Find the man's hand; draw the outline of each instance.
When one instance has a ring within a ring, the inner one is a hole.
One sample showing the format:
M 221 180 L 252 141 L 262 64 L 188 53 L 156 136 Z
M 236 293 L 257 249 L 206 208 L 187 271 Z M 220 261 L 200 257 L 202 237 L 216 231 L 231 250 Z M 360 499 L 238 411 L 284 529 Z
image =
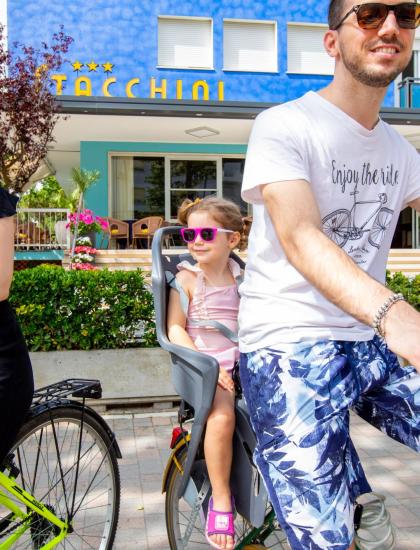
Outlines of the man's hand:
M 219 372 L 218 385 L 222 388 L 232 393 L 234 393 L 235 389 L 234 388 L 234 383 L 231 377 L 224 368 L 220 367 Z
M 420 314 L 406 302 L 398 302 L 391 307 L 382 322 L 382 326 L 384 330 L 385 340 L 389 348 L 395 353 L 406 360 L 420 372 Z

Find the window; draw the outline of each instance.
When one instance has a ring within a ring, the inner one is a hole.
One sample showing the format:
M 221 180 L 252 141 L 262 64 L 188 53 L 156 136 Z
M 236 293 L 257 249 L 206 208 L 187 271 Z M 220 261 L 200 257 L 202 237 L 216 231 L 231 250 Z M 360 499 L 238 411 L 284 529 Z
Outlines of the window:
M 179 206 L 185 198 L 193 199 L 214 196 L 224 197 L 231 200 L 240 207 L 243 216 L 249 215 L 251 207 L 241 199 L 241 189 L 245 160 L 244 158 L 215 156 L 182 155 L 124 154 L 111 155 L 110 163 L 109 196 L 109 215 L 120 220 L 134 220 L 153 215 L 163 216 L 167 220 L 176 220 Z
M 192 69 L 213 69 L 213 53 L 212 20 L 208 18 L 178 17 L 173 17 L 159 16 L 158 21 L 158 66 L 162 67 Z
M 416 31 L 416 33 L 413 47 L 414 61 L 414 77 L 419 78 L 420 78 L 420 26 Z
M 122 220 L 138 219 L 152 215 L 159 215 L 163 216 L 165 204 L 164 185 L 164 158 L 156 157 L 112 156 L 111 215 L 111 216 Z
M 217 194 L 217 165 L 215 160 L 174 160 L 170 159 L 170 219 L 177 219 L 177 212 L 180 205 L 185 198 L 193 199 Z
M 334 71 L 334 59 L 328 56 L 324 48 L 323 42 L 323 38 L 327 29 L 327 25 L 319 24 L 288 23 L 288 61 L 287 72 L 301 74 L 332 75 Z
M 7 0 L 5 1 L 0 1 L 0 24 L 4 26 L 7 26 Z
M 227 71 L 273 72 L 277 72 L 278 68 L 277 57 L 277 25 L 275 21 L 247 21 L 224 19 L 223 44 L 224 54 L 223 69 Z
M 235 158 L 224 158 L 222 161 L 222 175 L 223 179 L 222 181 L 223 197 L 230 200 L 239 206 L 243 216 L 248 216 L 248 204 L 243 201 L 241 197 L 241 189 L 244 169 L 245 159 Z

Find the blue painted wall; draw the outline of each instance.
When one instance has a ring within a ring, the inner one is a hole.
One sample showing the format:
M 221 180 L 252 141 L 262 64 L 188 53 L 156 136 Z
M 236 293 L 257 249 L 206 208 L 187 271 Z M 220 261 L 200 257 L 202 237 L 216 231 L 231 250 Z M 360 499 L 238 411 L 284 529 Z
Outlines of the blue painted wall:
M 225 84 L 225 100 L 275 102 L 282 102 L 298 97 L 308 90 L 315 90 L 324 86 L 330 81 L 329 77 L 298 75 L 287 75 L 287 22 L 326 22 L 327 0 L 311 0 L 296 2 L 284 0 L 95 0 L 8 0 L 8 15 L 9 37 L 11 42 L 18 41 L 28 44 L 43 40 L 48 42 L 52 34 L 62 24 L 75 41 L 68 55 L 69 61 L 63 71 L 69 78 L 63 93 L 73 95 L 75 76 L 89 76 L 93 83 L 93 95 L 102 95 L 101 86 L 106 77 L 103 67 L 98 67 L 98 73 L 89 72 L 85 65 L 77 75 L 69 63 L 77 60 L 85 64 L 91 61 L 101 64 L 108 61 L 114 64 L 113 72 L 108 76 L 115 76 L 119 81 L 110 88 L 110 93 L 125 96 L 125 83 L 132 78 L 139 77 L 142 83 L 133 89 L 138 97 L 149 98 L 150 77 L 155 77 L 158 81 L 164 78 L 168 81 L 168 98 L 175 98 L 175 80 L 182 79 L 184 83 L 184 99 L 190 99 L 192 83 L 197 80 L 206 80 L 210 87 L 210 99 L 217 100 L 217 81 L 222 80 Z M 157 31 L 158 15 L 208 16 L 213 18 L 214 34 L 214 71 L 157 69 Z M 276 20 L 278 25 L 279 74 L 226 72 L 222 71 L 223 61 L 223 18 Z M 394 106 L 392 85 L 383 103 L 387 106 Z

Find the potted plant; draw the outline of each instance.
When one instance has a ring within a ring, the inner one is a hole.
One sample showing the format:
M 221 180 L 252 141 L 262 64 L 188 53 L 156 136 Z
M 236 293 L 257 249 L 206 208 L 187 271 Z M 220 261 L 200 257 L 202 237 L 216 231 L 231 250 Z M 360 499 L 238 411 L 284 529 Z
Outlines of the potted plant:
M 90 171 L 79 168 L 72 168 L 72 179 L 75 185 L 75 189 L 72 195 L 72 199 L 77 203 L 77 210 L 69 216 L 69 225 L 73 234 L 73 238 L 70 256 L 72 265 L 75 254 L 75 250 L 77 243 L 78 236 L 89 236 L 91 247 L 96 245 L 96 234 L 107 228 L 108 224 L 104 219 L 94 215 L 92 211 L 85 209 L 83 212 L 84 204 L 84 197 L 87 190 L 98 181 L 100 174 L 97 170 Z
M 103 218 L 94 214 L 92 210 L 88 209 L 85 209 L 79 212 L 74 212 L 69 215 L 69 220 L 67 224 L 74 236 L 74 245 L 72 251 L 74 257 L 75 248 L 80 245 L 87 244 L 85 243 L 81 244 L 79 238 L 84 237 L 89 239 L 90 246 L 95 246 L 96 240 L 96 234 L 100 233 L 108 228 L 108 222 Z

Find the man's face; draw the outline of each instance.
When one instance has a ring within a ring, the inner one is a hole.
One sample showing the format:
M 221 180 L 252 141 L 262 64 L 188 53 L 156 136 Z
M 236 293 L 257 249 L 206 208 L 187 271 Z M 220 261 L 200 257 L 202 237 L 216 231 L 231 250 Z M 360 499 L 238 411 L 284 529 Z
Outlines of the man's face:
M 339 55 L 344 66 L 356 80 L 368 86 L 375 87 L 386 87 L 403 71 L 410 61 L 415 31 L 410 29 L 400 29 L 394 12 L 390 11 L 384 23 L 377 29 L 363 29 L 358 26 L 356 14 L 352 13 L 343 23 L 338 30 L 338 41 Z M 357 0 L 347 0 L 344 4 L 343 16 L 356 4 L 368 2 Z M 387 0 L 384 4 L 395 5 L 401 3 L 401 0 Z

